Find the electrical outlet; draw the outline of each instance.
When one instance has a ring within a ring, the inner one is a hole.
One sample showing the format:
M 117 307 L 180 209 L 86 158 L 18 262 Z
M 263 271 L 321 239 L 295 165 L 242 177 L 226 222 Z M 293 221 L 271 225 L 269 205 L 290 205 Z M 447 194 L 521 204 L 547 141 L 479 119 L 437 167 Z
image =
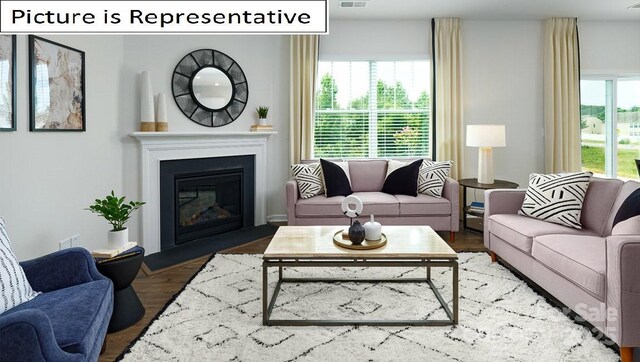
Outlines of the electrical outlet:
M 59 250 L 61 250 L 66 249 L 71 247 L 71 239 L 69 238 L 70 239 L 66 239 L 59 241 Z
M 74 234 L 76 235 L 71 236 L 69 240 L 70 240 L 70 247 L 75 247 L 79 245 L 79 239 L 80 235 L 78 234 Z

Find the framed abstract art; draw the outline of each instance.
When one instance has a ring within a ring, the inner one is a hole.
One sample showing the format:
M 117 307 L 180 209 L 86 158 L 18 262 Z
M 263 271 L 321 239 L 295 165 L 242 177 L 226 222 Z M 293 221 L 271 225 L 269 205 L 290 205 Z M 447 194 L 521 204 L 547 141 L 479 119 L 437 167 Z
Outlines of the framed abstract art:
M 42 38 L 31 35 L 29 39 L 30 86 L 30 131 L 86 131 L 85 105 L 85 52 Z
M 15 114 L 16 104 L 15 90 L 16 86 L 16 72 L 15 68 L 16 56 L 16 36 L 0 34 L 0 131 L 16 131 L 16 118 Z

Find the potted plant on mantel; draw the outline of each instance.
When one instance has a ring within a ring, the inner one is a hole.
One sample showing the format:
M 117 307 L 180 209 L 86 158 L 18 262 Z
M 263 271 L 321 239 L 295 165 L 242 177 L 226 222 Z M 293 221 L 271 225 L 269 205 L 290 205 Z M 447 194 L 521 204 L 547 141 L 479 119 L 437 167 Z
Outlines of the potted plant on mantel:
M 94 204 L 85 209 L 103 217 L 112 225 L 113 229 L 108 232 L 108 247 L 111 249 L 116 249 L 125 245 L 128 241 L 128 230 L 124 224 L 129 220 L 131 213 L 141 207 L 145 202 L 132 201 L 125 204 L 125 197 L 116 197 L 113 190 L 110 195 L 108 195 L 103 199 L 96 199 Z
M 269 107 L 265 106 L 259 106 L 256 110 L 258 115 L 259 125 L 262 126 L 266 126 L 268 123 L 268 118 L 267 120 L 269 109 Z

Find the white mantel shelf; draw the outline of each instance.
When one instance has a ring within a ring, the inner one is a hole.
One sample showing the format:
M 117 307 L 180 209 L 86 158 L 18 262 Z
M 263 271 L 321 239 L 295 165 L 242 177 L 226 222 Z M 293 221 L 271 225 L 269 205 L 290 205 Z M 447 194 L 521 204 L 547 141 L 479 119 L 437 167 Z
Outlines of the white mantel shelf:
M 277 132 L 252 132 L 246 131 L 248 132 L 134 132 L 129 135 L 141 141 L 152 139 L 180 139 L 199 138 L 203 139 L 212 138 L 231 138 L 246 137 L 267 138 L 273 135 L 277 134 Z

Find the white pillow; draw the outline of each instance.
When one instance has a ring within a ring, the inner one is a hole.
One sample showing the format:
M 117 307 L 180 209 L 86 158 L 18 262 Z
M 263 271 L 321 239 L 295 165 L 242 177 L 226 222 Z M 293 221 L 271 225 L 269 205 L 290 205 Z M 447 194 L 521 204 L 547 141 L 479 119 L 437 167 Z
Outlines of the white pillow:
M 299 190 L 301 198 L 306 199 L 314 196 L 323 194 L 325 193 L 325 189 L 323 181 L 322 169 L 319 163 L 311 163 L 309 164 L 295 164 L 291 166 L 292 172 L 296 180 Z
M 640 235 L 640 215 L 638 215 L 617 223 L 612 230 L 611 235 Z
M 592 172 L 579 172 L 575 173 L 553 174 L 531 174 L 529 180 L 529 184 L 522 207 L 519 211 L 519 214 L 528 216 L 549 222 L 555 223 L 577 229 L 582 229 L 580 222 L 581 214 L 584 198 L 592 176 Z
M 439 162 L 428 160 L 424 160 L 420 168 L 418 179 L 418 191 L 420 194 L 424 194 L 440 198 L 444 187 L 445 180 L 449 175 L 453 161 L 445 161 Z
M 0 314 L 18 305 L 28 301 L 40 294 L 34 291 L 28 281 L 25 274 L 16 257 L 11 247 L 4 219 L 0 217 Z

